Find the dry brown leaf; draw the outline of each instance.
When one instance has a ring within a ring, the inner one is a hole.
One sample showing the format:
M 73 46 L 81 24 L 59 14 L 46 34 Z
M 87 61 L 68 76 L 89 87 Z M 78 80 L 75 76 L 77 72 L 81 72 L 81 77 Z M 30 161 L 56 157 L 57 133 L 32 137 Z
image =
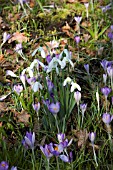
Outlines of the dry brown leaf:
M 19 119 L 16 121 L 24 123 L 26 125 L 30 124 L 29 123 L 29 121 L 30 115 L 26 112 L 28 111 L 22 110 L 21 113 L 16 113 L 16 117 Z
M 0 64 L 1 64 L 5 61 L 4 56 L 3 54 L 0 54 Z
M 32 9 L 35 5 L 35 0 L 30 0 L 30 5 L 29 5 Z
M 0 122 L 0 127 L 2 127 L 3 122 Z
M 9 39 L 8 43 L 11 43 L 13 41 L 18 41 L 18 43 L 27 42 L 28 39 L 25 35 L 25 33 L 21 33 L 17 32 L 13 34 L 12 38 Z
M 4 102 L 0 102 L 0 112 L 6 112 L 8 108 L 7 109 L 7 104 Z
M 89 135 L 86 129 L 82 130 L 73 130 L 74 135 L 78 138 L 78 147 L 83 147 L 85 145 Z
M 3 20 L 1 16 L 0 17 L 0 25 L 3 21 Z
M 65 30 L 70 30 L 71 29 L 68 23 L 66 21 L 66 25 L 62 27 L 62 31 Z

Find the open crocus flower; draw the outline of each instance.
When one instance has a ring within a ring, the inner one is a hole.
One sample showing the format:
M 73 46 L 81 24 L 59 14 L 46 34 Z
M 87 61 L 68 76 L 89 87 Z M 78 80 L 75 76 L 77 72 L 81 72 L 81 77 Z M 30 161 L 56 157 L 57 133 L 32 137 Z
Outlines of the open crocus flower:
M 76 17 L 74 17 L 74 18 L 77 23 L 77 24 L 81 24 L 80 23 L 82 19 L 82 17 L 78 16 Z
M 7 162 L 6 161 L 2 161 L 0 164 L 0 170 L 8 170 L 9 166 Z
M 49 159 L 54 155 L 50 152 L 51 145 L 50 147 L 51 144 L 47 145 L 46 143 L 45 147 L 41 146 L 40 147 L 41 150 L 48 160 Z
M 111 124 L 110 123 L 113 119 L 113 114 L 112 116 L 108 113 L 104 113 L 102 117 L 103 122 L 107 125 Z
M 23 90 L 23 86 L 18 84 L 19 85 L 14 85 L 14 86 L 13 90 L 19 95 Z
M 49 111 L 54 114 L 54 115 L 58 113 L 60 109 L 60 103 L 58 102 L 54 103 L 51 103 L 49 106 Z
M 64 147 L 62 143 L 56 144 L 50 143 L 49 148 L 49 149 L 52 154 L 56 156 L 60 155 L 61 151 L 62 153 L 64 149 Z
M 33 135 L 31 132 L 26 132 L 26 135 L 22 141 L 23 147 L 24 145 L 26 149 L 31 148 L 29 149 L 34 149 L 35 137 L 35 133 L 33 131 Z

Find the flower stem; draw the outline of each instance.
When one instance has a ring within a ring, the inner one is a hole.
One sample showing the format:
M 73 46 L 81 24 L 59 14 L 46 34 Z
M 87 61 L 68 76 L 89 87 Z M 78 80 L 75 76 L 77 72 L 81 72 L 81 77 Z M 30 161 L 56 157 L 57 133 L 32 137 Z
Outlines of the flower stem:
M 94 144 L 92 144 L 94 157 L 95 162 L 97 167 L 98 167 L 97 159 L 94 147 Z
M 57 157 L 56 155 L 57 166 L 57 170 L 60 170 L 59 167 L 58 155 Z
M 49 170 L 50 169 L 49 166 L 49 159 L 47 159 L 47 169 L 45 170 Z
M 56 124 L 58 132 L 59 134 L 59 130 L 58 123 L 56 115 L 54 116 L 55 118 Z

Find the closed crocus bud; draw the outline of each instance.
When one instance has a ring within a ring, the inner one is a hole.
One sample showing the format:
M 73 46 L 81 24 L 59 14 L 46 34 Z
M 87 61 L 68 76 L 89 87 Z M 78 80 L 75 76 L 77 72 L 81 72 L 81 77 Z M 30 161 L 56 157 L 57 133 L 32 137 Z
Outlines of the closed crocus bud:
M 74 94 L 74 95 L 75 100 L 77 104 L 78 106 L 81 99 L 81 93 L 78 91 L 77 90 Z
M 59 143 L 64 141 L 65 139 L 65 134 L 61 133 L 57 134 L 57 136 Z
M 13 167 L 15 166 L 11 167 L 11 170 L 17 170 L 17 167 Z
M 34 149 L 35 137 L 35 133 L 33 131 L 33 135 L 31 132 L 26 132 L 26 135 L 22 141 L 22 143 L 26 149 L 31 148 L 29 149 Z
M 113 116 L 112 116 L 108 113 L 104 113 L 102 117 L 103 122 L 107 125 L 109 125 L 113 118 Z
M 32 104 L 33 108 L 36 112 L 38 112 L 40 108 L 40 103 L 38 102 L 39 103 Z
M 92 144 L 94 144 L 94 141 L 96 137 L 96 133 L 95 132 L 91 132 L 90 134 L 89 132 L 89 138 Z
M 89 64 L 84 64 L 84 67 L 88 75 L 89 75 Z
M 103 87 L 102 89 L 101 87 L 101 92 L 103 93 L 105 97 L 109 97 L 108 96 L 111 91 L 111 88 L 107 87 Z
M 77 45 L 77 47 L 80 41 L 80 36 L 75 36 L 74 39 Z
M 87 106 L 87 104 L 83 103 L 84 104 L 80 104 L 80 108 L 81 108 L 83 114 L 86 110 Z

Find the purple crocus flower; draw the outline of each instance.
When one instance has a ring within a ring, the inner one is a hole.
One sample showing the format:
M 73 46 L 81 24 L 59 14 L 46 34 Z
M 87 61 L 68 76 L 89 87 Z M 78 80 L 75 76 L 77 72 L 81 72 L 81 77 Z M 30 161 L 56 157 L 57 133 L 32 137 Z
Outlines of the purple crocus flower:
M 113 67 L 112 66 L 108 66 L 107 69 L 108 76 L 112 78 L 113 76 Z
M 58 113 L 60 109 L 60 103 L 58 102 L 54 103 L 51 103 L 49 106 L 49 111 L 54 114 L 54 115 Z
M 101 92 L 103 93 L 105 97 L 109 97 L 108 96 L 111 91 L 111 88 L 107 87 L 103 87 L 102 89 L 101 87 Z
M 104 113 L 102 116 L 102 118 L 103 122 L 107 125 L 111 124 L 110 123 L 113 119 L 113 114 L 112 116 L 108 113 Z
M 35 133 L 33 131 L 33 135 L 31 132 L 26 132 L 26 135 L 22 141 L 22 143 L 25 147 L 26 149 L 31 148 L 29 149 L 34 149 L 35 137 Z
M 44 100 L 43 99 L 43 104 L 47 106 L 47 107 L 49 110 L 50 100 L 48 99 Z
M 46 79 L 47 81 L 48 91 L 51 92 L 54 87 L 54 85 L 51 80 L 47 77 Z
M 41 146 L 40 147 L 41 150 L 48 160 L 49 159 L 54 155 L 50 152 L 50 148 L 51 146 L 50 145 L 52 144 L 47 145 L 46 143 L 45 147 Z
M 108 61 L 106 60 L 102 60 L 100 63 L 104 70 L 105 72 L 107 69 Z
M 17 170 L 17 167 L 13 167 L 15 166 L 11 167 L 11 170 Z
M 89 132 L 89 138 L 92 144 L 94 144 L 94 141 L 96 137 L 96 133 L 95 132 L 91 132 L 90 134 Z
M 49 149 L 52 154 L 56 156 L 60 155 L 61 151 L 62 153 L 64 149 L 64 147 L 62 143 L 56 144 L 50 143 L 49 148 Z
M 76 17 L 74 17 L 74 18 L 77 23 L 77 24 L 81 24 L 80 23 L 82 19 L 82 17 L 78 16 Z
M 23 90 L 23 86 L 18 84 L 19 85 L 14 85 L 14 86 L 13 90 L 19 95 Z
M 109 32 L 108 35 L 109 39 L 112 40 L 113 40 L 113 32 Z
M 53 58 L 49 55 L 47 55 L 46 58 L 47 63 L 49 64 L 52 59 Z
M 40 103 L 39 102 L 37 103 L 33 104 L 35 103 L 32 104 L 33 108 L 36 112 L 38 112 L 40 108 Z
M 111 5 L 112 5 L 110 2 L 109 4 L 105 6 L 101 6 L 102 12 L 105 13 L 107 11 L 111 9 Z
M 73 161 L 73 156 L 71 151 L 68 156 L 67 154 L 67 156 L 63 154 L 59 156 L 62 161 L 69 163 Z
M 16 44 L 15 51 L 19 53 L 20 55 L 23 54 L 22 51 L 22 44 L 20 43 L 18 44 Z
M 36 78 L 34 77 L 29 77 L 31 78 L 26 78 L 27 81 L 29 85 L 31 85 L 35 83 L 36 82 Z
M 8 170 L 9 165 L 8 164 L 6 161 L 2 161 L 0 164 L 0 170 Z
M 81 108 L 83 114 L 86 110 L 87 106 L 87 104 L 83 103 L 84 104 L 80 104 L 80 108 Z
M 89 75 L 89 64 L 84 64 L 84 67 L 88 75 Z
M 75 36 L 74 39 L 77 45 L 77 47 L 80 41 L 80 36 Z
M 59 143 L 64 141 L 65 139 L 65 134 L 61 133 L 59 133 L 57 134 L 57 138 L 59 142 Z

